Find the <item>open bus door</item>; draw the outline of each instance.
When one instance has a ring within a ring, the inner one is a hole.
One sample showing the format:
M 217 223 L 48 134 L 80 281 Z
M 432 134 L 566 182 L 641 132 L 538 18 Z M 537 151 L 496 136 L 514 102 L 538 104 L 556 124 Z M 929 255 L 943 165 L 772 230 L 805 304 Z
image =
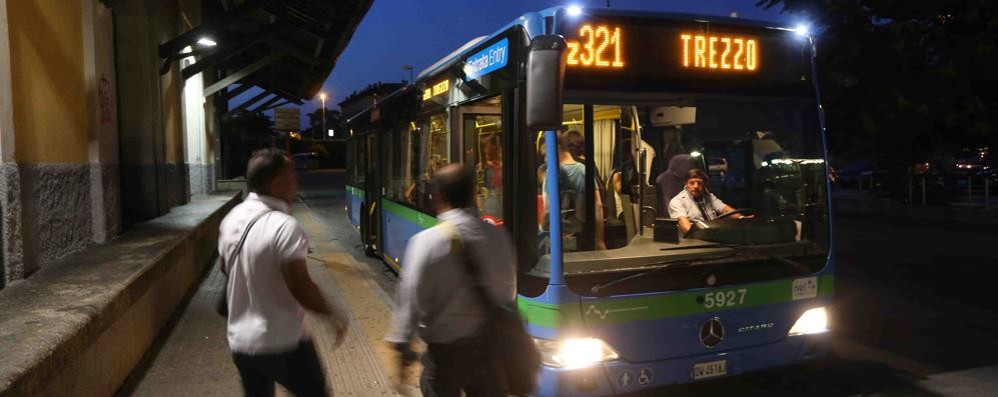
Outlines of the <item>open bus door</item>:
M 362 241 L 365 247 L 365 253 L 372 257 L 378 257 L 380 232 L 379 228 L 381 189 L 381 181 L 380 168 L 378 162 L 380 155 L 376 152 L 378 147 L 376 134 L 368 134 L 362 142 L 365 154 L 365 179 L 364 184 L 365 200 L 362 204 L 360 222 Z

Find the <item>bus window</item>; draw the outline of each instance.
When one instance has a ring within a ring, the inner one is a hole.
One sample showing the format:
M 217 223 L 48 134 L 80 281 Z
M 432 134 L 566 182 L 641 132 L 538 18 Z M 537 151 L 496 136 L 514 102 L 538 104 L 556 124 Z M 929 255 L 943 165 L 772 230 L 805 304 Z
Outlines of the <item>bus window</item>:
M 406 152 L 403 160 L 406 166 L 406 189 L 403 195 L 406 202 L 417 208 L 421 208 L 425 206 L 424 199 L 424 195 L 420 194 L 418 186 L 424 178 L 421 165 L 421 157 L 422 152 L 421 148 L 424 144 L 422 130 L 418 128 L 414 122 L 409 122 L 403 129 L 406 137 Z
M 462 125 L 464 136 L 464 161 L 468 167 L 473 167 L 478 185 L 476 203 L 480 215 L 484 219 L 495 224 L 502 224 L 504 219 L 503 210 L 503 133 L 501 121 L 501 113 L 500 100 L 498 96 L 462 107 L 463 120 Z
M 403 195 L 405 201 L 417 209 L 428 214 L 434 214 L 429 199 L 428 184 L 436 170 L 449 162 L 449 134 L 446 113 L 437 113 L 423 118 L 415 122 L 407 122 L 405 128 L 410 138 L 410 151 L 408 159 L 410 177 L 407 182 Z
M 402 136 L 397 130 L 390 129 L 385 131 L 385 140 L 387 143 L 385 150 L 387 151 L 384 161 L 385 169 L 385 179 L 386 183 L 384 187 L 385 193 L 385 197 L 396 201 L 403 202 L 403 192 L 406 186 L 404 175 L 404 165 L 401 155 L 404 150 Z
M 431 116 L 423 122 L 428 132 L 428 154 L 424 168 L 426 175 L 432 177 L 436 170 L 442 166 L 450 163 L 450 157 L 449 153 L 450 143 L 450 137 L 447 116 L 445 113 L 438 113 Z
M 621 168 L 635 168 L 633 156 L 621 142 L 630 140 L 635 128 L 629 114 L 629 108 L 613 105 L 565 105 L 562 131 L 558 135 L 558 152 L 561 207 L 559 211 L 562 220 L 563 246 L 564 251 L 602 250 L 623 247 L 637 231 L 636 217 L 625 216 L 625 211 L 635 211 L 636 201 L 632 201 Z M 539 135 L 536 142 L 538 167 L 538 222 L 541 228 L 540 241 L 544 241 L 547 225 L 548 201 L 546 192 L 544 146 L 543 136 Z M 590 150 L 585 137 L 587 122 L 591 126 L 593 143 Z
M 589 235 L 586 206 L 593 202 L 587 198 L 586 189 L 587 171 L 585 163 L 585 139 L 583 131 L 585 108 L 581 105 L 565 105 L 563 116 L 563 131 L 558 134 L 557 154 L 560 184 L 559 188 L 560 206 L 557 213 L 561 220 L 563 248 L 566 251 L 574 251 L 582 249 L 588 245 Z M 546 174 L 547 167 L 545 154 L 546 146 L 541 135 L 537 142 L 539 161 L 538 174 L 539 220 L 541 227 L 541 242 L 547 233 L 547 217 L 551 210 L 546 189 Z M 541 247 L 543 253 L 545 247 Z

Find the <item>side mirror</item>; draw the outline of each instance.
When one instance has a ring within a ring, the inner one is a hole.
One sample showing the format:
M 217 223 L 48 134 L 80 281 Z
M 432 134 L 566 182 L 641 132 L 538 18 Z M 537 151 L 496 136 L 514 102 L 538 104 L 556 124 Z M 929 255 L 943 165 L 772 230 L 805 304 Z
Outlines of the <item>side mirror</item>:
M 567 46 L 563 37 L 558 35 L 542 35 L 534 38 L 530 44 L 527 62 L 526 103 L 526 122 L 529 130 L 556 130 L 561 127 L 563 110 L 563 88 L 567 57 L 565 50 Z

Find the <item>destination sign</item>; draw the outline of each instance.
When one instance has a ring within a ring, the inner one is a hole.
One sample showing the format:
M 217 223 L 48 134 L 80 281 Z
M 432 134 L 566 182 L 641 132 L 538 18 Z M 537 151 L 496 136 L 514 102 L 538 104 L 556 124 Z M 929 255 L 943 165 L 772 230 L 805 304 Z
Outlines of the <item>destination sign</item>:
M 423 95 L 423 100 L 428 100 L 433 97 L 447 92 L 449 89 L 449 80 L 443 80 L 424 90 Z
M 502 40 L 468 57 L 465 63 L 463 70 L 467 79 L 476 79 L 492 72 L 506 66 L 508 62 L 509 54 L 509 39 L 503 38 Z
M 682 42 L 682 64 L 684 68 L 691 68 L 709 69 L 725 71 L 755 71 L 758 66 L 758 48 L 757 41 L 751 38 L 704 34 L 693 34 L 683 33 L 678 36 Z
M 810 81 L 810 41 L 786 30 L 740 25 L 736 22 L 726 23 L 679 19 L 594 13 L 584 18 L 559 18 L 554 32 L 566 38 L 567 67 L 565 90 L 599 90 L 659 92 L 695 91 L 788 92 L 804 93 Z
M 573 66 L 603 68 L 624 68 L 624 63 L 621 53 L 622 44 L 621 27 L 602 24 L 598 25 L 585 24 L 578 31 L 579 40 L 570 40 L 566 42 L 568 51 L 567 64 Z

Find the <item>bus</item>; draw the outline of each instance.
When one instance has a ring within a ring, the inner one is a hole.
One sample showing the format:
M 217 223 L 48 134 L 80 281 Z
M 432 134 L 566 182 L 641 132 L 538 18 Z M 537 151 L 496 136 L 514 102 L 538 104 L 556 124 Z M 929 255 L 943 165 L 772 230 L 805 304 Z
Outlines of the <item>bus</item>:
M 347 215 L 368 251 L 397 270 L 405 267 L 404 249 L 410 236 L 436 224 L 426 193 L 426 183 L 440 165 L 459 161 L 474 171 L 478 182 L 476 205 L 480 218 L 506 230 L 515 242 L 518 271 L 518 308 L 543 358 L 536 396 L 606 396 L 719 378 L 815 360 L 827 355 L 831 337 L 828 319 L 834 285 L 830 204 L 823 117 L 815 75 L 813 39 L 806 33 L 770 23 L 722 17 L 600 9 L 553 8 L 528 13 L 490 35 L 475 38 L 421 72 L 415 81 L 348 119 Z M 565 66 L 561 128 L 549 133 L 527 128 L 527 55 L 533 38 L 559 34 L 565 41 Z M 694 222 L 689 232 L 681 232 L 669 208 L 683 187 L 690 168 L 707 172 L 723 158 L 724 175 L 708 178 L 706 191 L 736 211 Z

